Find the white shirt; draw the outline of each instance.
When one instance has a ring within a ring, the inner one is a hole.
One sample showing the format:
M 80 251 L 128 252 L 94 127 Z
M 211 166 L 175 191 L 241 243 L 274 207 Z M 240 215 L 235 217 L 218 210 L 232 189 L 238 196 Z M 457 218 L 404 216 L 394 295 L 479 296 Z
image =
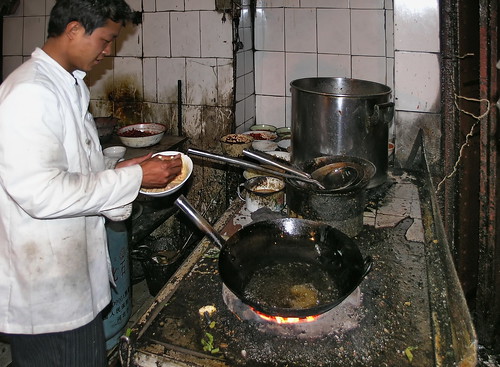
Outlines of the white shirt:
M 43 333 L 70 330 L 88 323 L 110 302 L 109 261 L 103 215 L 113 212 L 123 215 L 123 206 L 130 203 L 136 198 L 142 178 L 142 170 L 139 165 L 114 170 L 106 169 L 94 121 L 88 110 L 89 92 L 83 80 L 85 73 L 78 71 L 70 74 L 38 47 L 30 59 L 11 74 L 0 86 L 0 331 L 8 333 Z M 80 94 L 75 88 L 75 79 L 80 89 Z

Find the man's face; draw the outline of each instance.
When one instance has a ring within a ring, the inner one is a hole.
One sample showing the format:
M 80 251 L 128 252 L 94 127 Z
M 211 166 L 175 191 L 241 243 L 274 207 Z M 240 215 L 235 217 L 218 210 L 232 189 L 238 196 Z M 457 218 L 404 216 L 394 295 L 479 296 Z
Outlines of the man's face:
M 90 34 L 86 34 L 84 28 L 80 25 L 73 41 L 70 53 L 69 68 L 74 70 L 81 70 L 87 72 L 91 70 L 96 65 L 106 56 L 110 54 L 113 41 L 116 39 L 122 27 L 122 23 L 116 23 L 110 20 L 102 27 L 97 28 Z

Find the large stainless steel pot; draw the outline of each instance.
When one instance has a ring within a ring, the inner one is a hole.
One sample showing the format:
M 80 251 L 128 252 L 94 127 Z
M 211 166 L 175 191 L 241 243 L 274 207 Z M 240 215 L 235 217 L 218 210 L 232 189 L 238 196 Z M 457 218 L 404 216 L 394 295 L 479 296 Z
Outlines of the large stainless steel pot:
M 388 127 L 393 118 L 394 104 L 391 100 L 391 88 L 382 84 L 363 80 L 344 78 L 304 78 L 291 81 L 292 109 L 291 121 L 292 125 L 292 163 L 298 167 L 302 168 L 304 163 L 319 156 L 345 155 L 363 158 L 372 162 L 376 167 L 376 173 L 370 182 L 368 188 L 377 186 L 385 182 L 387 178 L 388 158 Z

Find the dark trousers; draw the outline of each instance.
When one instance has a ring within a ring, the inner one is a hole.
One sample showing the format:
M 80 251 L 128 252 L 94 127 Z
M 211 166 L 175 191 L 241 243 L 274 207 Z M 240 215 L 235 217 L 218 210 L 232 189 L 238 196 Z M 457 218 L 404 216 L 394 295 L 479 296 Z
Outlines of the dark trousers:
M 11 334 L 8 336 L 11 348 L 12 360 L 12 367 L 107 367 L 106 343 L 104 335 L 103 321 L 100 313 L 92 322 L 77 329 L 63 332 L 32 335 L 18 334 Z

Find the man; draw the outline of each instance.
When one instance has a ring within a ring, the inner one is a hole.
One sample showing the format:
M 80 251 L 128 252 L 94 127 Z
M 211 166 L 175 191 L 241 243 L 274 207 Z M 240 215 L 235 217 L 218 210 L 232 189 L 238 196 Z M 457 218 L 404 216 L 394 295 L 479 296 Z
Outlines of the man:
M 9 335 L 14 366 L 86 367 L 107 365 L 101 312 L 110 301 L 110 269 L 104 222 L 106 217 L 117 220 L 126 218 L 130 213 L 130 204 L 136 197 L 140 187 L 163 187 L 181 172 L 181 159 L 163 160 L 147 156 L 119 163 L 115 169 L 106 169 L 93 118 L 88 111 L 89 92 L 83 80 L 85 73 L 110 53 L 112 43 L 133 13 L 124 0 L 57 0 L 50 16 L 47 41 L 41 49 L 37 48 L 30 59 L 11 74 L 0 86 L 0 331 Z

